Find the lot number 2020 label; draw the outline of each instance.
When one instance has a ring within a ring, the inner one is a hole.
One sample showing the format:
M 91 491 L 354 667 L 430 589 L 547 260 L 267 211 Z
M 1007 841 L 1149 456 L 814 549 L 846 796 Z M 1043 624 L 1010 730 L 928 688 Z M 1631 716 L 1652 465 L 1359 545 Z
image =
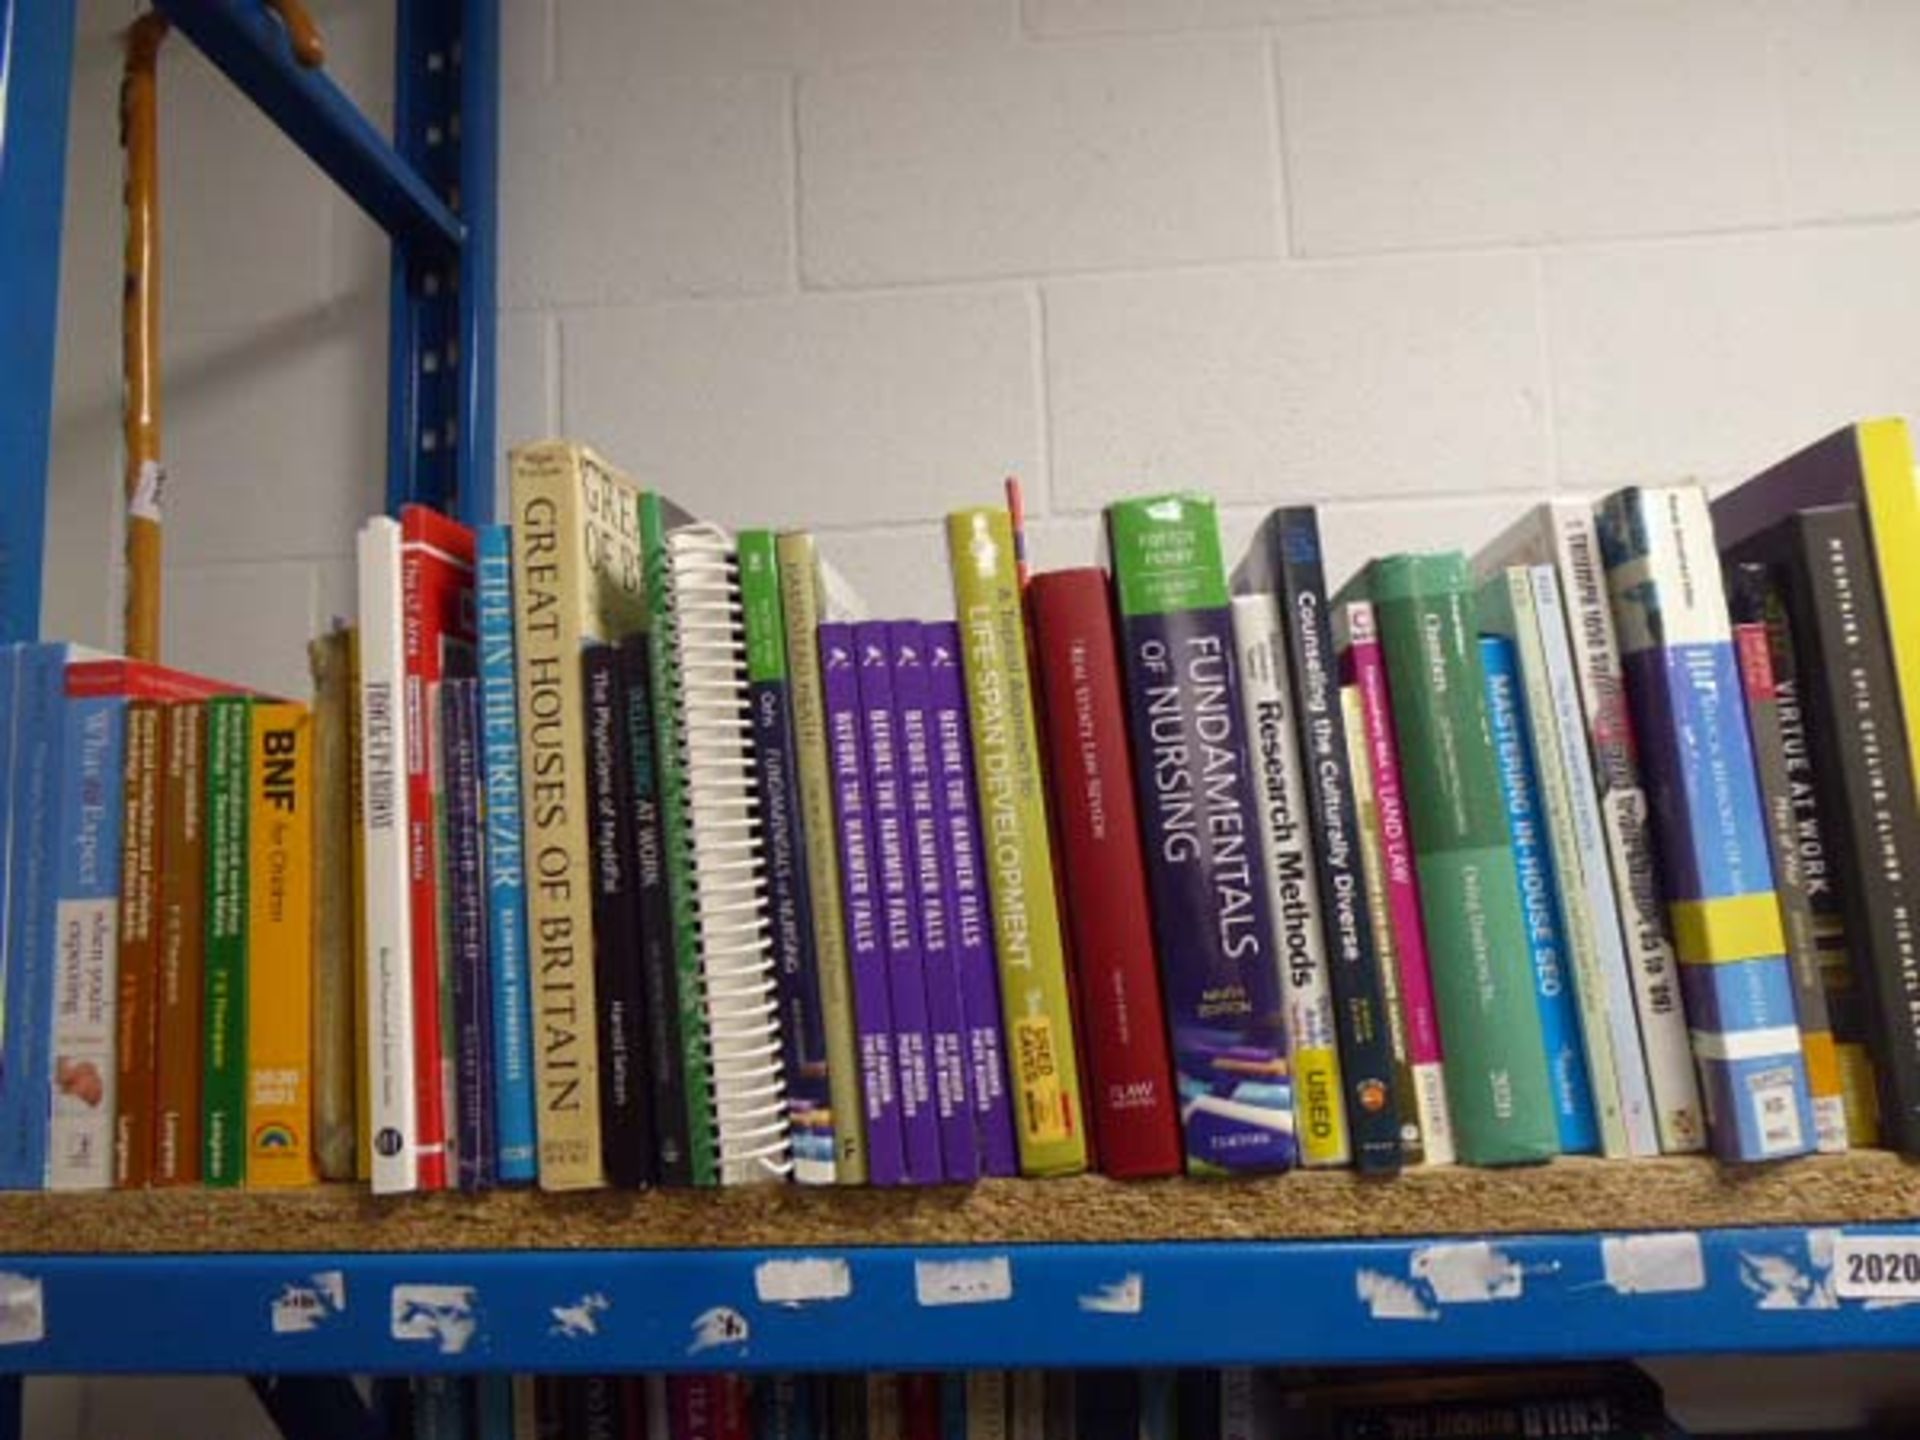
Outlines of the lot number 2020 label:
M 1835 1295 L 1842 1299 L 1879 1300 L 1920 1300 L 1920 1237 L 1859 1235 L 1839 1237 L 1834 1244 L 1833 1286 Z

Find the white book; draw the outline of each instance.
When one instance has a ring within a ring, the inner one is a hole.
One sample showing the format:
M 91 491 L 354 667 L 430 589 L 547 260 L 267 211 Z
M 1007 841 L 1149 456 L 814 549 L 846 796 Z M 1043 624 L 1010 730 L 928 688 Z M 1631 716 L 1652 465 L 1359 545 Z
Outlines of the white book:
M 377 1194 L 416 1190 L 419 1184 L 408 838 L 408 805 L 404 766 L 404 628 L 400 524 L 379 516 L 362 527 L 357 545 L 360 648 L 364 865 L 366 1052 L 372 1188 Z
M 1583 501 L 1552 501 L 1537 506 L 1476 554 L 1473 565 L 1482 578 L 1510 564 L 1552 564 L 1560 582 L 1569 650 L 1574 665 L 1595 790 L 1625 955 L 1628 961 L 1642 1053 L 1646 1063 L 1661 1149 L 1667 1153 L 1695 1153 L 1707 1147 L 1706 1118 L 1685 1018 L 1678 972 L 1653 854 L 1648 803 L 1640 779 L 1612 610 L 1591 510 Z

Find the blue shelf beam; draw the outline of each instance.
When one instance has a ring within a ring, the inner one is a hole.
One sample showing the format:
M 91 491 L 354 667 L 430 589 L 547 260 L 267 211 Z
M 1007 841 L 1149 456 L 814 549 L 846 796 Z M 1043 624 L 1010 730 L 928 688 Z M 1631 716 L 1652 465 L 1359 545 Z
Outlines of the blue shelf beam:
M 38 638 L 53 393 L 70 81 L 73 63 L 75 7 L 71 0 L 0 0 L 0 642 Z
M 22 1257 L 0 1260 L 0 1368 L 10 1372 L 236 1372 L 271 1374 L 681 1371 L 1487 1362 L 1714 1353 L 1894 1349 L 1920 1346 L 1920 1304 L 1875 1305 L 1836 1294 L 1835 1230 L 1755 1229 L 1644 1236 L 1569 1235 L 1414 1241 L 1159 1244 L 782 1251 L 551 1252 L 159 1257 Z M 1847 1231 L 1912 1244 L 1920 1226 L 1906 1223 Z
M 284 26 L 257 0 L 157 0 L 158 9 L 400 245 L 445 256 L 457 254 L 465 234 L 464 222 L 321 69 L 304 68 L 295 57 Z

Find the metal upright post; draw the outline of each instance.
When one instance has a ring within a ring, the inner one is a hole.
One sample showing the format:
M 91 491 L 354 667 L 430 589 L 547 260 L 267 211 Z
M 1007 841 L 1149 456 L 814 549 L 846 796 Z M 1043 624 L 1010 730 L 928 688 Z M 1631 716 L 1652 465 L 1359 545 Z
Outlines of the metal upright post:
M 459 392 L 456 483 L 461 518 L 473 526 L 490 522 L 495 510 L 497 182 L 499 134 L 499 0 L 462 0 L 461 53 L 458 125 L 459 155 L 459 193 L 456 207 L 466 226 L 459 274 Z

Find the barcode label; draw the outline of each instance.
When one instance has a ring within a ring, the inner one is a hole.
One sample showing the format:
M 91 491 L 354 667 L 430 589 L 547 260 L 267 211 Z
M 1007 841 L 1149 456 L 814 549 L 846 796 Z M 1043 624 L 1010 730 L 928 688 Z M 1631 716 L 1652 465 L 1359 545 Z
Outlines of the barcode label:
M 1747 1082 L 1755 1113 L 1759 1121 L 1761 1153 L 1766 1156 L 1805 1148 L 1793 1072 L 1787 1069 L 1772 1069 L 1749 1076 Z

